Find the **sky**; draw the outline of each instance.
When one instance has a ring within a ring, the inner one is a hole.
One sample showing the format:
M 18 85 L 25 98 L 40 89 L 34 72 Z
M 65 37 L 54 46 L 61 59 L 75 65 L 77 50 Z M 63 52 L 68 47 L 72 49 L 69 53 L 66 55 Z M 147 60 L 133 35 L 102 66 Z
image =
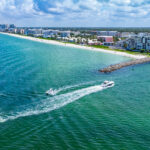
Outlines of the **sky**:
M 46 27 L 104 27 L 149 27 L 150 23 L 150 0 L 0 0 L 0 24 L 5 23 L 13 23 L 18 26 L 30 26 L 37 27 L 41 26 Z

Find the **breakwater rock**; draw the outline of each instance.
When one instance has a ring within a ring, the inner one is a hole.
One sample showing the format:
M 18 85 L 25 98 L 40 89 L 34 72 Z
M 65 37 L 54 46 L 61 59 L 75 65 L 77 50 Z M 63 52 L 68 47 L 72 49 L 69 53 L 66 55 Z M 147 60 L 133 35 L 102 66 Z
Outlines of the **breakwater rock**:
M 125 67 L 138 64 L 142 64 L 145 63 L 150 62 L 150 57 L 145 57 L 147 58 L 138 59 L 127 62 L 119 63 L 120 64 L 111 65 L 107 67 L 100 70 L 98 71 L 105 73 L 109 73 L 122 68 Z

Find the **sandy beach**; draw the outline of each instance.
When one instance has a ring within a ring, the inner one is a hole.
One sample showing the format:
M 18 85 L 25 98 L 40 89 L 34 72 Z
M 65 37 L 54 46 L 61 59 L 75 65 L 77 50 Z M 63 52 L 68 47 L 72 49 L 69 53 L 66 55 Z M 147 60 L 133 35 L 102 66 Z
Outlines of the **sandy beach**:
M 7 35 L 16 37 L 30 40 L 34 41 L 39 42 L 50 44 L 58 45 L 63 46 L 72 47 L 82 49 L 94 51 L 97 51 L 107 53 L 119 55 L 128 57 L 132 58 L 137 59 L 145 58 L 147 56 L 139 55 L 135 55 L 129 54 L 125 52 L 119 52 L 111 50 L 107 50 L 103 49 L 90 47 L 79 45 L 72 44 L 59 42 L 60 41 L 49 40 L 41 39 L 33 37 L 28 36 L 24 36 L 16 34 L 6 33 L 0 32 L 0 33 L 5 34 Z

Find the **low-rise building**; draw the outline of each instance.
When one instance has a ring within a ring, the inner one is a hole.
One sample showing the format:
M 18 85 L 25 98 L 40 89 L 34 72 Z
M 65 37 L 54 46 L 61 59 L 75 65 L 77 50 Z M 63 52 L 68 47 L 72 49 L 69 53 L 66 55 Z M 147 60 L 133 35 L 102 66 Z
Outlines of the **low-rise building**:
M 121 35 L 122 38 L 129 38 L 137 36 L 135 33 L 131 32 L 122 32 Z
M 61 37 L 70 37 L 70 35 L 71 31 L 59 31 Z
M 73 38 L 69 38 L 69 42 L 77 43 L 78 42 L 78 38 L 72 37 Z
M 70 35 L 76 36 L 80 35 L 80 32 L 78 31 L 71 31 Z
M 96 39 L 88 39 L 88 45 L 102 45 L 102 43 Z
M 113 36 L 98 36 L 98 40 L 102 42 L 104 44 L 102 45 L 108 46 L 112 46 L 114 43 Z
M 12 28 L 8 29 L 8 32 L 11 33 L 15 33 L 16 35 L 17 31 L 17 28 Z

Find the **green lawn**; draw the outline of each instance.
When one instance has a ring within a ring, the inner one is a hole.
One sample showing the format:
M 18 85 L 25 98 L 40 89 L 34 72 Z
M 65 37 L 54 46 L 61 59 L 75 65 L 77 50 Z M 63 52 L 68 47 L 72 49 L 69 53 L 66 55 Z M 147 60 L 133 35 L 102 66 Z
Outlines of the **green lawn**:
M 109 47 L 108 46 L 100 45 L 91 45 L 90 47 L 98 48 L 109 49 Z
M 137 52 L 125 50 L 117 49 L 111 49 L 107 46 L 99 45 L 92 45 L 88 47 L 100 48 L 104 49 L 109 50 L 120 52 L 124 52 L 130 54 L 132 54 L 135 55 L 133 54 L 138 55 L 143 55 L 150 56 L 150 54 L 146 53 Z

